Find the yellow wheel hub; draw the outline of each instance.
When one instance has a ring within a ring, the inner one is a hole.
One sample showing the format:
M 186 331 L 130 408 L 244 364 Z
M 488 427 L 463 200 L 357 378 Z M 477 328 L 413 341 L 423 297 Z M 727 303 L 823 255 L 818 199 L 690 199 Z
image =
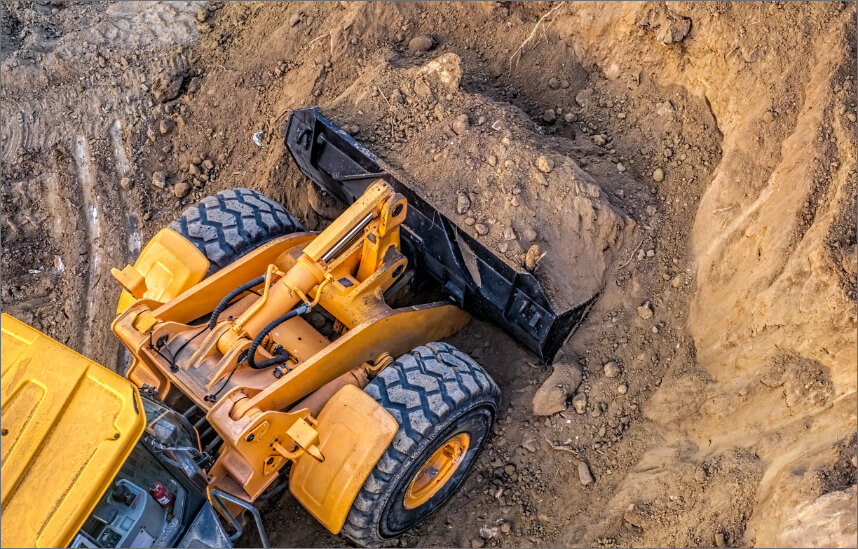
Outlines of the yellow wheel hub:
M 469 447 L 470 439 L 468 433 L 460 433 L 450 438 L 427 459 L 415 475 L 405 492 L 403 504 L 406 509 L 413 509 L 423 504 L 439 491 L 449 480 L 461 464 L 463 458 Z

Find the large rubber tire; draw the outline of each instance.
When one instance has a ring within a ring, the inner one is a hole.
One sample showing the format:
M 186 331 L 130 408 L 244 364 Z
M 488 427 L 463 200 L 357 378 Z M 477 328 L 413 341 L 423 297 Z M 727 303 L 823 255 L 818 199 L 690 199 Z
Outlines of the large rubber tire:
M 178 219 L 171 224 L 170 228 L 182 235 L 206 256 L 210 262 L 208 276 L 264 243 L 280 236 L 304 230 L 301 224 L 277 202 L 256 191 L 244 188 L 236 188 L 219 192 L 202 200 L 197 204 L 186 209 Z
M 445 503 L 465 479 L 489 435 L 500 401 L 500 391 L 486 371 L 466 354 L 446 343 L 431 343 L 417 348 L 396 360 L 367 385 L 365 391 L 394 416 L 399 424 L 399 429 L 392 442 L 368 477 L 353 504 L 342 530 L 344 535 L 362 546 L 377 545 L 386 539 L 398 536 L 421 521 Z M 406 510 L 403 498 L 412 479 L 429 457 L 450 438 L 462 432 L 469 434 L 471 442 L 458 468 L 437 493 L 416 508 Z

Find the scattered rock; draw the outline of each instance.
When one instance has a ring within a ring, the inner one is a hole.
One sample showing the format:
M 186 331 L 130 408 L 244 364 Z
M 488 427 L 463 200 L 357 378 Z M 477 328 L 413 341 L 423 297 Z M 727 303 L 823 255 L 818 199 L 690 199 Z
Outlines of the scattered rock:
M 474 224 L 474 228 L 478 235 L 483 236 L 485 236 L 489 231 L 488 227 L 484 224 L 480 223 Z
M 616 166 L 617 171 L 620 173 L 623 173 L 627 170 L 626 169 L 623 163 L 617 163 Z
M 671 281 L 671 285 L 673 288 L 677 288 L 682 284 L 684 277 L 682 274 L 677 274 Z
M 645 530 L 649 527 L 649 522 L 645 516 L 640 511 L 634 503 L 631 503 L 625 511 L 623 517 L 624 519 L 629 525 Z
M 526 450 L 534 454 L 537 450 L 535 436 L 532 432 L 528 432 L 524 435 L 521 446 Z
M 548 416 L 566 410 L 566 399 L 576 391 L 582 380 L 582 373 L 578 365 L 556 363 L 551 374 L 537 391 L 533 398 L 533 413 L 538 416 Z
M 541 251 L 539 245 L 533 244 L 527 251 L 525 255 L 525 267 L 530 271 L 534 271 L 536 268 L 542 256 Z
M 561 84 L 560 80 L 559 80 L 555 77 L 551 77 L 548 81 L 548 87 L 552 89 L 556 89 L 560 88 Z
M 196 14 L 196 18 L 198 22 L 205 22 L 208 16 L 208 11 L 205 9 L 199 9 Z
M 641 319 L 649 319 L 653 317 L 653 311 L 651 307 L 651 303 L 648 301 L 637 308 L 637 313 Z
M 301 19 L 301 14 L 300 12 L 296 12 L 290 17 L 289 24 L 292 27 L 294 27 L 300 23 Z
M 601 146 L 605 145 L 606 141 L 606 137 L 602 134 L 597 134 L 592 137 L 593 142 L 597 145 Z
M 664 172 L 661 168 L 657 168 L 653 171 L 652 175 L 652 179 L 656 182 L 662 182 L 664 179 Z
M 426 82 L 422 79 L 417 79 L 414 83 L 414 93 L 420 97 L 429 97 L 432 93 L 431 89 Z
M 586 107 L 592 103 L 593 99 L 594 91 L 588 88 L 586 88 L 576 93 L 575 100 L 578 105 L 582 107 Z
M 763 115 L 763 121 L 767 123 L 767 124 L 771 124 L 775 119 L 774 113 L 771 110 L 767 110 Z
M 192 188 L 191 184 L 185 181 L 180 181 L 174 185 L 173 190 L 173 194 L 178 198 L 183 198 L 189 194 Z
M 626 394 L 628 390 L 628 386 L 626 384 L 622 383 L 617 388 L 617 392 L 622 395 Z
M 511 528 L 509 524 L 510 523 L 504 522 L 499 526 L 499 529 L 502 534 L 506 534 L 510 533 L 511 529 Z
M 470 121 L 467 114 L 459 114 L 454 120 L 452 126 L 453 131 L 457 134 L 461 135 L 467 131 L 470 127 Z
M 428 51 L 434 47 L 436 42 L 433 36 L 427 34 L 423 34 L 414 37 L 409 41 L 408 46 L 409 50 L 416 52 L 424 52 Z
M 155 171 L 152 175 L 152 185 L 156 187 L 161 189 L 166 188 L 166 176 L 165 172 L 161 171 Z
M 511 241 L 516 239 L 516 235 L 514 229 L 511 227 L 507 227 L 504 229 L 503 236 L 504 240 L 509 241 Z
M 574 396 L 572 400 L 572 404 L 575 410 L 579 415 L 583 415 L 586 411 L 587 403 L 587 395 L 583 393 L 579 393 Z
M 568 112 L 564 114 L 564 120 L 568 123 L 574 122 L 577 118 L 575 114 L 576 113 Z
M 471 203 L 469 198 L 467 194 L 463 192 L 459 192 L 457 196 L 457 201 L 456 210 L 458 214 L 462 215 L 468 212 L 470 208 Z
M 155 79 L 152 85 L 151 89 L 154 97 L 157 102 L 162 103 L 175 99 L 179 95 L 184 78 L 183 74 L 173 71 L 166 71 L 159 74 Z
M 714 536 L 715 546 L 719 548 L 727 547 L 727 544 L 724 533 L 719 531 L 720 532 L 716 532 Z
M 589 467 L 587 463 L 582 460 L 578 464 L 578 471 L 579 481 L 582 486 L 587 486 L 595 482 Z
M 540 155 L 537 160 L 537 167 L 541 172 L 546 173 L 550 173 L 554 167 L 554 161 L 551 159 L 543 155 Z
M 619 365 L 615 361 L 610 361 L 604 364 L 603 369 L 605 377 L 610 378 L 615 378 L 619 376 L 621 372 Z
M 496 166 L 498 160 L 496 156 L 492 155 L 491 155 L 487 157 L 487 163 L 492 167 Z
M 542 117 L 545 122 L 550 123 L 555 121 L 556 119 L 556 114 L 554 110 L 555 109 L 548 109 L 543 112 L 543 116 Z
M 126 190 L 130 189 L 133 185 L 133 184 L 132 180 L 128 177 L 124 177 L 120 179 L 120 184 L 121 188 Z
M 214 166 L 213 162 L 209 159 L 205 159 L 204 161 L 203 159 L 202 165 L 205 171 L 209 171 L 213 169 L 215 167 Z
M 159 124 L 159 131 L 161 135 L 165 135 L 171 132 L 174 126 L 173 121 L 166 119 L 162 119 Z

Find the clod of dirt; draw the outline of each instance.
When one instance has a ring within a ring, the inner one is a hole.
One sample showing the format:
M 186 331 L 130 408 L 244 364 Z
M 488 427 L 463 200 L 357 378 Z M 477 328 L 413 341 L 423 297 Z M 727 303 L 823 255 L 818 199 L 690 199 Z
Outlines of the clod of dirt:
M 581 485 L 586 486 L 593 484 L 595 480 L 592 474 L 588 465 L 585 461 L 582 460 L 578 462 L 578 471 L 579 481 Z
M 587 403 L 587 395 L 583 393 L 579 393 L 574 396 L 572 400 L 572 404 L 575 410 L 579 415 L 583 415 L 586 411 Z
M 605 377 L 610 378 L 614 378 L 619 376 L 621 372 L 619 365 L 615 361 L 610 361 L 604 364 L 603 369 Z
M 452 125 L 452 129 L 456 134 L 461 135 L 465 133 L 470 127 L 470 122 L 469 118 L 467 114 L 461 114 L 455 118 Z
M 154 97 L 157 102 L 162 103 L 175 99 L 180 93 L 182 85 L 184 81 L 184 74 L 180 72 L 172 70 L 167 70 L 160 73 L 155 79 L 152 85 L 152 92 Z
M 553 366 L 553 372 L 537 391 L 533 398 L 533 414 L 539 416 L 548 416 L 565 410 L 567 398 L 576 391 L 582 380 L 582 371 L 577 365 L 558 363 Z
M 159 124 L 159 131 L 161 135 L 165 135 L 171 132 L 174 127 L 174 123 L 170 120 L 166 119 L 162 119 Z
M 667 9 L 662 7 L 660 8 L 654 8 L 644 13 L 637 23 L 641 28 L 648 28 L 656 32 L 656 39 L 663 44 L 668 45 L 680 42 L 686 38 L 690 31 L 692 26 L 692 21 L 690 18 L 678 15 Z
M 409 41 L 408 46 L 409 50 L 416 52 L 424 52 L 428 51 L 434 47 L 436 42 L 433 36 L 426 34 L 423 34 L 416 36 Z
M 538 263 L 542 257 L 541 252 L 539 245 L 533 244 L 528 250 L 525 256 L 525 266 L 529 271 L 533 271 L 537 268 Z
M 543 112 L 543 117 L 542 115 L 543 121 L 544 121 L 548 123 L 554 122 L 556 119 L 556 114 L 554 110 L 555 109 L 548 109 Z
M 192 189 L 192 185 L 185 181 L 180 181 L 173 186 L 173 194 L 178 198 L 183 198 L 189 194 Z
M 161 189 L 166 188 L 166 173 L 162 171 L 155 171 L 152 175 L 152 185 L 156 187 Z
M 554 167 L 554 160 L 543 155 L 540 155 L 537 159 L 537 167 L 541 172 L 546 173 L 550 173 Z

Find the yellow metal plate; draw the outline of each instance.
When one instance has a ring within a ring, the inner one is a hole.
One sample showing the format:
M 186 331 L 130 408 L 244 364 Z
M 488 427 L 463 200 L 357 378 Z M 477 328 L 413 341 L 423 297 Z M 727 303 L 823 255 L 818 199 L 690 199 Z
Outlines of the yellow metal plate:
M 166 227 L 158 232 L 147 244 L 134 264 L 134 269 L 145 279 L 146 289 L 143 298 L 149 299 L 162 303 L 168 302 L 203 279 L 210 266 L 208 259 L 192 244 L 180 234 Z M 136 300 L 127 290 L 123 290 L 116 313 L 122 313 Z
M 296 460 L 290 472 L 290 490 L 310 513 L 334 534 L 339 533 L 354 500 L 369 475 L 397 432 L 398 424 L 392 415 L 367 394 L 353 385 L 348 385 L 339 390 L 327 403 L 317 418 L 320 443 L 319 448 L 325 459 L 322 463 L 307 454 Z
M 64 547 L 68 545 L 113 479 L 142 433 L 146 422 L 139 394 L 129 381 L 84 357 L 13 317 L 3 314 L 0 320 L 2 376 L 0 380 L 2 436 L 0 440 L 2 499 L 2 524 L 0 531 L 3 547 Z

